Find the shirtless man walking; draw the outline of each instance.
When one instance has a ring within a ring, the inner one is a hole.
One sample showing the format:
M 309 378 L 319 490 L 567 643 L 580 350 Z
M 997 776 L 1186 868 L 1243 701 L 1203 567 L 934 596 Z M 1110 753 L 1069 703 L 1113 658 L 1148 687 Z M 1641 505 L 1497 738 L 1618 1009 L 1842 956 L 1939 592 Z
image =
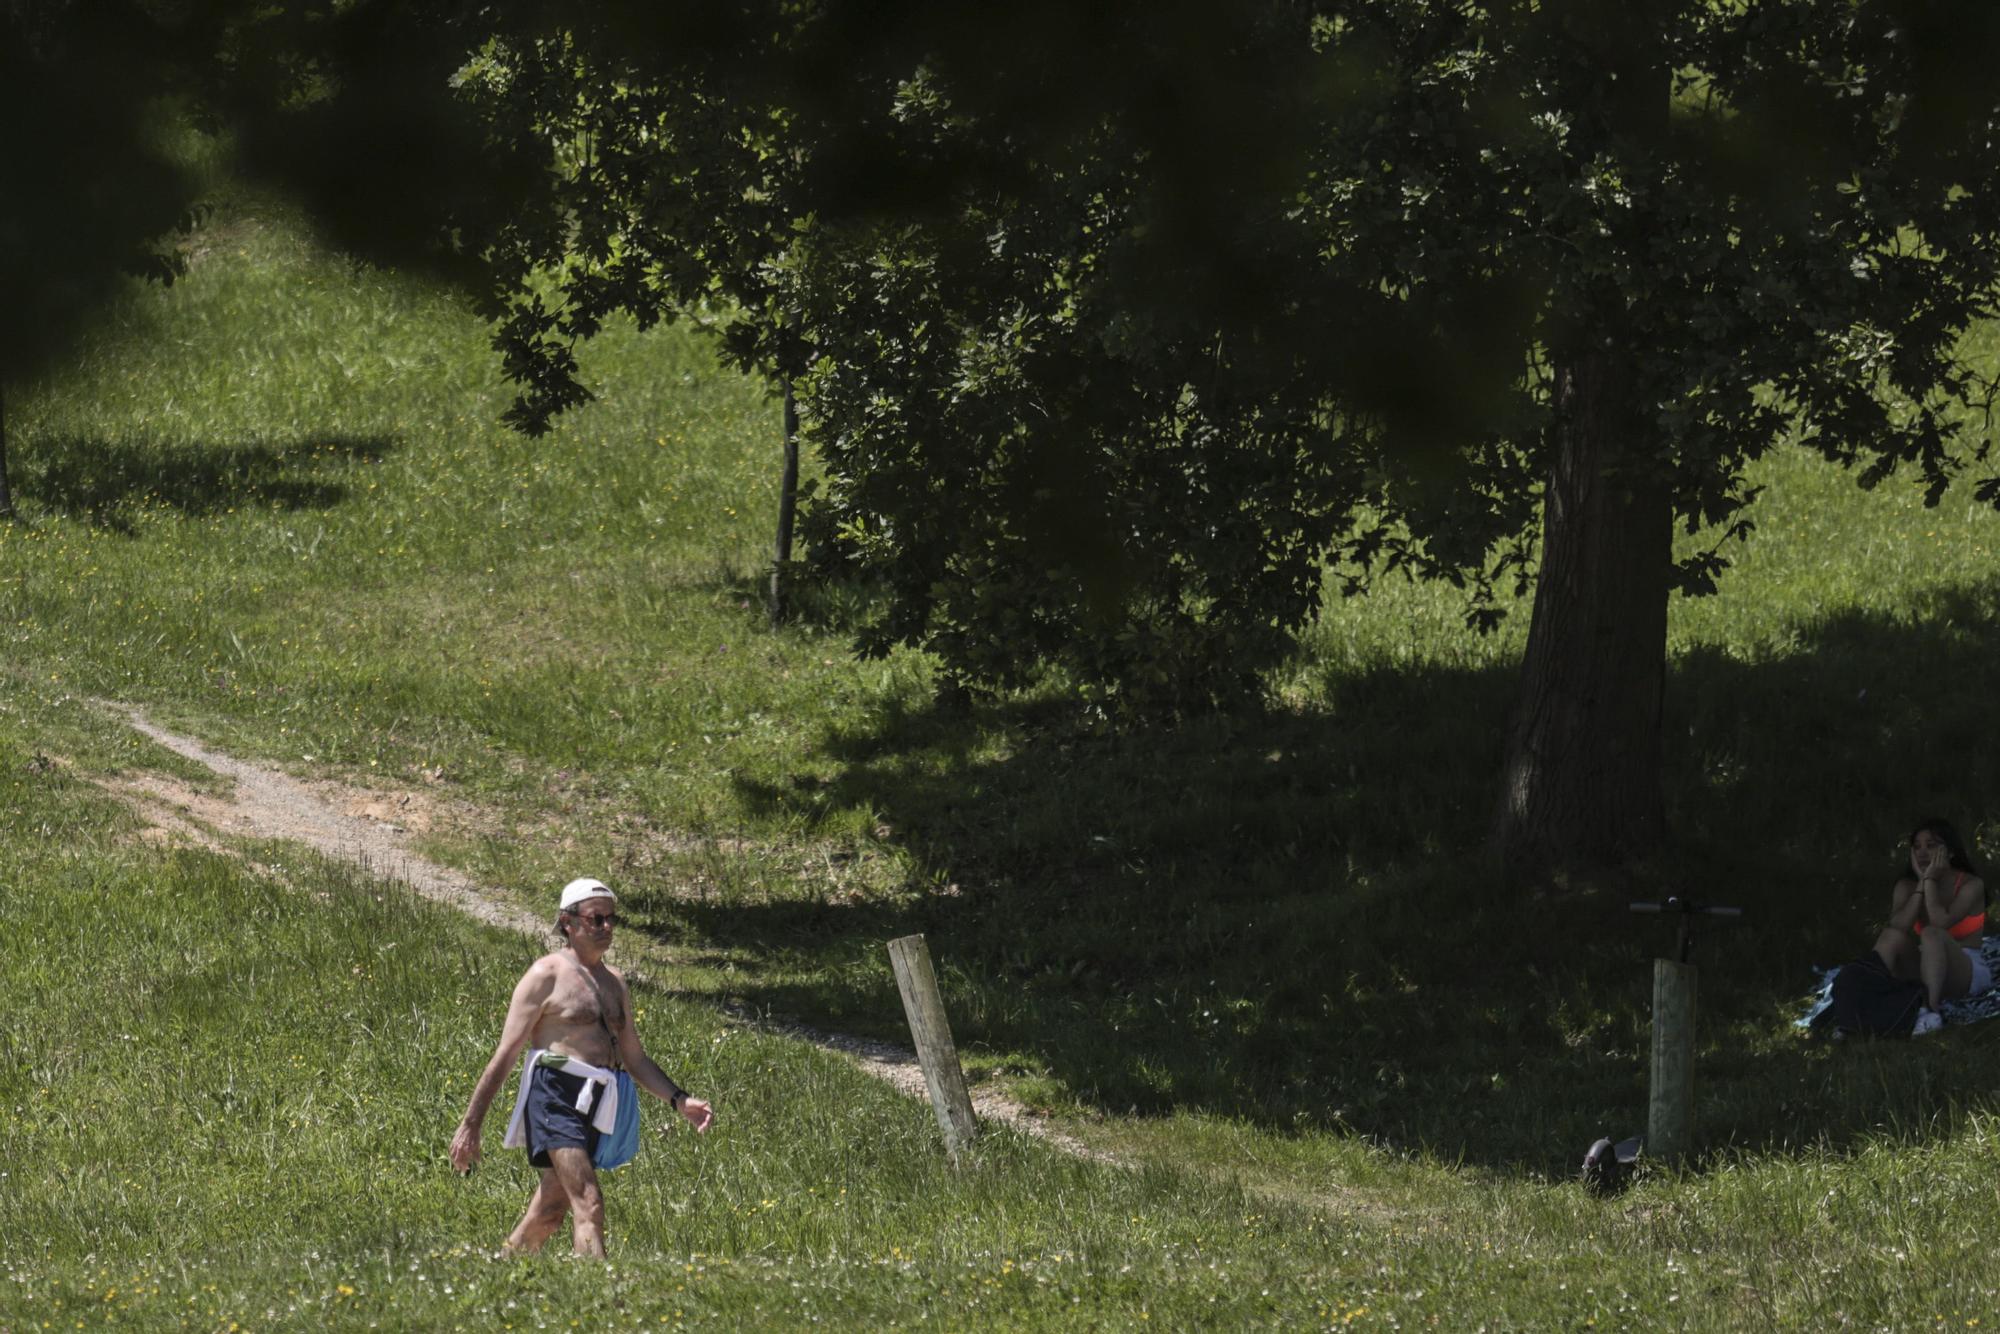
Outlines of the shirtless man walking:
M 621 1067 L 634 1083 L 666 1101 L 700 1133 L 713 1121 L 709 1104 L 682 1091 L 644 1052 L 634 1025 L 629 992 L 621 974 L 603 962 L 616 920 L 616 896 L 600 880 L 575 879 L 562 890 L 556 927 L 567 943 L 532 964 L 514 989 L 496 1051 L 477 1082 L 449 1150 L 455 1169 L 468 1173 L 481 1158 L 480 1134 L 486 1113 L 525 1047 L 531 1053 L 506 1146 L 525 1145 L 531 1165 L 542 1169 L 539 1185 L 505 1247 L 512 1254 L 535 1254 L 568 1214 L 573 1216 L 573 1248 L 577 1255 L 603 1258 L 605 1210 L 593 1158 L 600 1135 L 609 1130 L 607 1096 L 613 1094 Z

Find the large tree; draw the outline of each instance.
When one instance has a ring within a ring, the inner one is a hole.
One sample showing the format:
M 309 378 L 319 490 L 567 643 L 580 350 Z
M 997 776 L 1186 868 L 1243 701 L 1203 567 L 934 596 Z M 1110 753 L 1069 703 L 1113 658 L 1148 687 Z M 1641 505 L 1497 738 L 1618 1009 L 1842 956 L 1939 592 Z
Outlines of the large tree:
M 1933 501 L 1967 465 L 1986 460 L 1986 384 L 1958 355 L 1966 329 L 1989 314 L 2000 263 L 2000 131 L 1987 72 L 2000 54 L 2000 17 L 1938 0 L 1698 0 L 1029 5 L 743 3 L 733 6 L 537 5 L 446 14 L 439 52 L 491 152 L 541 168 L 504 208 L 455 217 L 458 251 L 485 264 L 526 429 L 582 398 L 572 348 L 620 309 L 645 321 L 697 311 L 739 364 L 792 378 L 827 477 L 806 514 L 820 552 L 879 577 L 890 594 L 867 645 L 922 644 L 965 682 L 1010 682 L 1051 661 L 1106 699 L 1145 708 L 1198 706 L 1248 686 L 1318 608 L 1329 565 L 1355 583 L 1397 566 L 1468 583 L 1475 620 L 1496 615 L 1495 581 L 1532 575 L 1536 599 L 1494 827 L 1520 863 L 1645 856 L 1664 836 L 1657 760 L 1668 596 L 1712 590 L 1724 549 L 1675 560 L 1674 525 L 1726 534 L 1747 526 L 1747 465 L 1787 441 L 1859 467 L 1866 483 L 1908 466 Z

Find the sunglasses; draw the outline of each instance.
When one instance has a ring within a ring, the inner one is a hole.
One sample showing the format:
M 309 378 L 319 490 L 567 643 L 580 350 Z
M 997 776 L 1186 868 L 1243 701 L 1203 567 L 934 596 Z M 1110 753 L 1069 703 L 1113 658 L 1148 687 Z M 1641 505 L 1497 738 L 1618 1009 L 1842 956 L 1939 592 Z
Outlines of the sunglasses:
M 573 913 L 574 916 L 594 929 L 618 925 L 620 921 L 618 914 L 595 914 Z

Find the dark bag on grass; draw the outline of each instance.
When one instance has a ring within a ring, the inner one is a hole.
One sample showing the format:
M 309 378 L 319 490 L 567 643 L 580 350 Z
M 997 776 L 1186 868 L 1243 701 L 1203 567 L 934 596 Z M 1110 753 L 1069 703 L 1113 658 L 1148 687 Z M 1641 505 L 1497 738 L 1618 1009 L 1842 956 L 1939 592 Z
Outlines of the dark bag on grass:
M 1588 1150 L 1581 1169 L 1581 1177 L 1587 1189 L 1600 1196 L 1614 1195 L 1625 1189 L 1633 1179 L 1642 1142 L 1637 1136 L 1615 1144 L 1607 1137 L 1596 1140 Z
M 1849 1035 L 1909 1036 L 1925 996 L 1921 983 L 1895 977 L 1872 948 L 1840 968 L 1832 984 L 1830 1005 L 1815 1019 L 1815 1027 Z

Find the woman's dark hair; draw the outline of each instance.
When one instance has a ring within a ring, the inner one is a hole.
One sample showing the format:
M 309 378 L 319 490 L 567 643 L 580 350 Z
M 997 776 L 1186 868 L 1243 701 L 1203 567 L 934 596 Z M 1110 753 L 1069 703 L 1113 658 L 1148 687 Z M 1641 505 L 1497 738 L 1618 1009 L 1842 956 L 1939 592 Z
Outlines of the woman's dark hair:
M 1930 817 L 1920 821 L 1911 832 L 1909 842 L 1913 843 L 1919 833 L 1929 832 L 1946 846 L 1949 864 L 1955 869 L 1970 874 L 1978 874 L 1968 855 L 1963 841 L 1953 826 L 1945 819 L 1938 817 Z

